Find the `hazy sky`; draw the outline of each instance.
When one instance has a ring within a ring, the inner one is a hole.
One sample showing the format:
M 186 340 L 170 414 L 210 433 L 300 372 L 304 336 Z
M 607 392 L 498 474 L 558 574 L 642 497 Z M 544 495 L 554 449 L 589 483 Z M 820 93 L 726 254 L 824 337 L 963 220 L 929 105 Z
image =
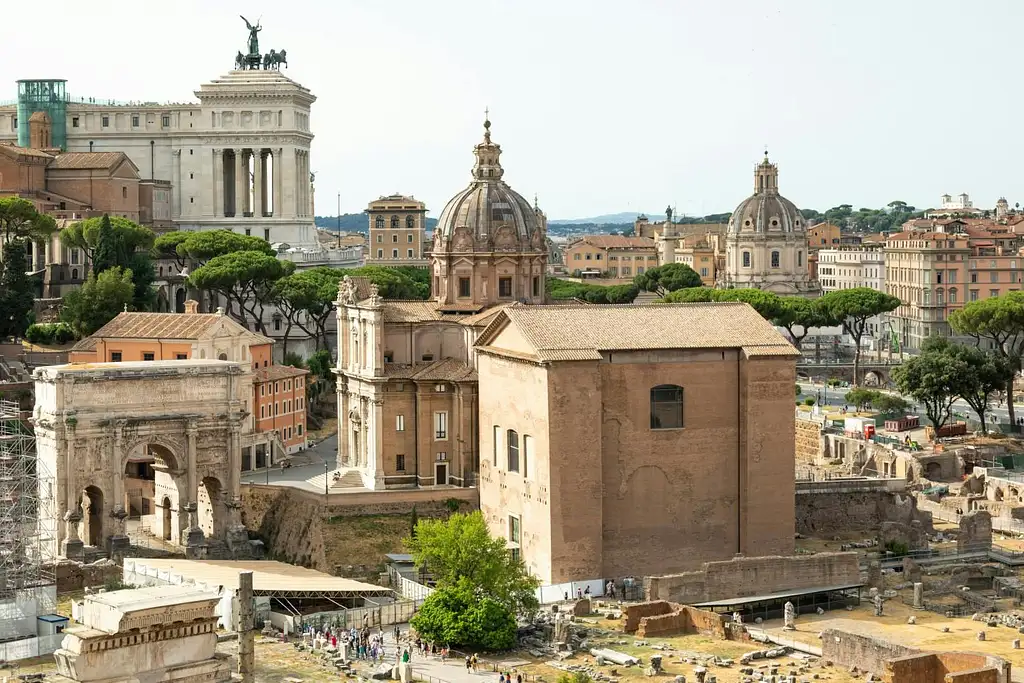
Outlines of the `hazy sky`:
M 333 215 L 339 191 L 344 212 L 358 211 L 379 195 L 399 191 L 423 199 L 434 216 L 469 180 L 473 146 L 481 139 L 484 107 L 490 107 L 494 140 L 502 145 L 506 181 L 530 200 L 536 192 L 549 218 L 569 218 L 623 211 L 660 212 L 671 202 L 682 212 L 700 214 L 730 210 L 752 191 L 752 170 L 765 145 L 780 166 L 780 191 L 801 207 L 823 210 L 839 203 L 877 207 L 897 198 L 922 208 L 937 204 L 939 194 L 969 192 L 977 206 L 992 207 L 999 196 L 1024 202 L 1018 136 L 1021 99 L 1012 92 L 1022 59 L 1012 29 L 1024 21 L 1024 2 L 1009 0 L 618 0 L 298 0 L 242 3 L 217 0 L 154 2 L 51 0 L 44 11 L 62 30 L 52 35 L 34 29 L 7 31 L 0 47 L 8 98 L 14 98 L 16 78 L 63 77 L 73 95 L 163 101 L 190 101 L 199 84 L 229 71 L 248 34 L 239 14 L 262 19 L 261 50 L 286 48 L 291 66 L 285 73 L 314 91 L 312 168 L 317 174 L 316 213 Z

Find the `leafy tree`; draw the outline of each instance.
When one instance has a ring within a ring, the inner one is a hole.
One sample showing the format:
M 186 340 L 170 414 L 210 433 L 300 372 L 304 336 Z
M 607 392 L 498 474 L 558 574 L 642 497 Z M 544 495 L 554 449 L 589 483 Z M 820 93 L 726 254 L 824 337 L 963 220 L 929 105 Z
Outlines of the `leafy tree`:
M 191 286 L 219 294 L 228 301 L 231 315 L 248 328 L 248 316 L 253 316 L 256 331 L 265 332 L 263 319 L 266 304 L 270 302 L 274 283 L 294 270 L 294 263 L 279 260 L 273 256 L 259 251 L 238 251 L 214 257 L 190 274 L 188 279 Z
M 911 396 L 923 405 L 927 416 L 936 430 L 941 429 L 951 417 L 951 405 L 958 397 L 964 375 L 970 371 L 968 364 L 950 352 L 950 343 L 945 337 L 927 337 L 919 355 L 905 361 L 893 370 L 893 378 L 901 393 Z
M 956 332 L 973 338 L 979 346 L 982 340 L 989 342 L 997 354 L 1008 361 L 1018 373 L 1021 368 L 1021 358 L 1024 351 L 1024 292 L 1010 292 L 1003 295 L 968 303 L 960 310 L 952 312 L 949 317 L 949 323 Z M 1012 429 L 1017 429 L 1013 396 L 1013 379 L 1009 378 L 1005 386 L 1009 418 Z
M 669 303 L 701 303 L 717 301 L 717 292 L 722 291 L 704 287 L 697 287 L 678 290 L 669 293 L 663 297 L 662 302 Z
M 875 316 L 893 311 L 901 305 L 900 299 L 867 287 L 830 291 L 819 299 L 817 303 L 829 318 L 840 322 L 845 332 L 852 338 L 854 345 L 853 386 L 859 385 L 859 367 L 861 351 L 861 341 L 865 333 L 868 320 Z
M 556 683 L 592 683 L 592 678 L 587 674 L 580 671 L 569 673 L 568 672 L 560 674 L 556 680 Z
M 782 313 L 782 300 L 776 294 L 758 289 L 732 289 L 720 290 L 703 287 L 677 290 L 669 293 L 663 298 L 663 302 L 672 303 L 720 302 L 735 301 L 746 303 L 752 307 L 763 317 L 769 320 L 777 318 Z
M 908 412 L 910 408 L 910 404 L 900 396 L 891 394 L 880 393 L 878 398 L 872 402 L 873 407 L 881 413 L 892 415 L 897 414 L 904 414 Z
M 468 649 L 490 651 L 511 649 L 516 642 L 517 628 L 514 614 L 509 607 L 498 602 L 489 596 L 481 594 L 468 579 L 463 578 L 451 585 L 442 585 L 436 588 L 410 622 L 418 635 L 426 640 Z
M 522 561 L 513 557 L 503 538 L 491 538 L 482 514 L 478 511 L 465 514 L 457 513 L 444 520 L 419 520 L 415 537 L 406 538 L 404 542 L 419 567 L 428 566 L 439 585 L 454 586 L 460 578 L 467 580 L 475 590 L 494 599 L 514 612 L 534 610 L 538 604 L 535 591 L 539 584 L 536 578 L 530 575 Z
M 632 303 L 640 291 L 635 284 L 606 286 L 577 282 L 555 278 L 547 278 L 547 294 L 554 300 L 577 299 L 597 304 L 613 304 Z
M 32 202 L 16 196 L 0 197 L 0 244 L 7 244 L 13 240 L 20 239 L 34 241 L 40 241 L 52 235 L 57 230 L 55 221 L 52 216 L 39 213 Z
M 186 231 L 172 231 L 158 236 L 155 240 L 153 248 L 153 254 L 154 258 L 163 259 L 174 259 L 178 266 L 179 270 L 184 269 L 187 264 L 187 252 L 179 252 L 178 247 L 192 235 L 197 233 Z
M 313 353 L 307 360 L 307 367 L 311 375 L 311 382 L 308 391 L 308 403 L 311 407 L 316 404 L 320 396 L 333 389 L 335 378 L 332 370 L 333 366 L 330 350 L 322 349 Z
M 283 364 L 284 365 L 302 369 L 306 369 L 306 363 L 304 359 L 296 353 L 292 352 L 284 353 Z
M 1016 370 L 1011 360 L 992 352 L 987 352 L 975 347 L 971 347 L 958 344 L 950 344 L 947 351 L 950 356 L 963 361 L 967 367 L 967 371 L 959 376 L 958 395 L 969 404 L 978 416 L 983 434 L 986 430 L 986 416 L 993 396 L 1005 388 L 1008 382 L 1012 383 Z
M 112 267 L 122 264 L 127 260 L 127 255 L 122 253 L 122 247 L 119 239 L 115 234 L 108 215 L 104 214 L 102 217 L 96 246 L 92 256 L 92 264 L 93 274 L 96 275 Z
M 818 303 L 818 301 L 798 296 L 781 297 L 779 312 L 772 323 L 787 330 L 795 346 L 799 349 L 804 339 L 813 328 L 823 327 L 838 324 L 831 319 Z
M 297 325 L 301 326 L 301 322 L 306 314 L 307 309 L 314 306 L 317 296 L 317 288 L 315 282 L 308 277 L 302 277 L 304 271 L 299 271 L 281 278 L 274 283 L 271 292 L 271 297 L 284 321 L 284 333 L 282 339 L 283 346 L 282 350 L 284 355 L 288 356 L 288 345 L 292 330 Z M 303 327 L 306 332 L 310 334 L 308 330 Z
M 860 388 L 854 388 L 843 397 L 845 401 L 853 405 L 859 410 L 867 410 L 881 397 L 881 393 L 877 391 Z
M 641 290 L 659 293 L 663 295 L 668 292 L 686 288 L 701 287 L 703 283 L 699 274 L 686 264 L 680 263 L 671 263 L 648 269 L 634 278 L 634 284 Z
M 200 263 L 205 263 L 217 257 L 245 251 L 258 252 L 272 257 L 276 254 L 268 242 L 259 237 L 244 235 L 228 230 L 211 230 L 207 231 L 190 232 L 186 238 L 180 240 L 174 249 L 179 255 Z M 161 248 L 166 251 L 169 247 L 169 241 L 164 241 Z
M 65 247 L 82 249 L 90 261 L 95 262 L 95 251 L 99 245 L 101 229 L 106 219 L 116 237 L 116 265 L 124 266 L 131 254 L 137 251 L 149 251 L 153 246 L 156 237 L 152 230 L 123 217 L 106 215 L 76 222 L 61 230 L 59 234 L 60 240 Z
M 349 275 L 353 277 L 365 277 L 378 287 L 380 296 L 387 299 L 408 300 L 425 300 L 429 298 L 429 284 L 424 282 L 420 278 L 424 275 L 430 276 L 426 269 L 414 269 L 406 267 L 399 268 L 376 266 L 365 266 L 360 268 L 345 270 L 341 275 Z M 412 273 L 419 270 L 423 273 Z
M 88 279 L 80 289 L 71 292 L 65 296 L 61 313 L 61 319 L 72 326 L 77 336 L 82 337 L 90 335 L 108 322 L 130 305 L 134 296 L 134 287 L 131 271 L 115 266 L 104 271 L 98 275 L 90 274 Z
M 30 316 L 33 310 L 34 296 L 34 287 L 31 279 L 27 274 L 27 263 L 25 239 L 15 238 L 3 245 L 3 259 L 0 265 L 0 338 L 10 336 L 22 336 L 31 323 Z

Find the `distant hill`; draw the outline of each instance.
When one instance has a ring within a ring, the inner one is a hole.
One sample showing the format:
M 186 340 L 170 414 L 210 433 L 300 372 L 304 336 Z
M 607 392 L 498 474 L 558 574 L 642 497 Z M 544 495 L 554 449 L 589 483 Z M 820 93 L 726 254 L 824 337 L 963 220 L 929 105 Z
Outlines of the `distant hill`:
M 342 232 L 354 232 L 367 233 L 368 227 L 368 219 L 366 214 L 361 212 L 354 214 L 345 214 L 341 215 L 340 228 Z M 338 217 L 336 216 L 315 216 L 315 225 L 319 228 L 335 231 L 339 228 Z M 426 218 L 426 228 L 428 232 L 432 231 L 437 222 L 437 218 Z
M 574 224 L 590 224 L 594 225 L 613 224 L 633 224 L 639 214 L 636 212 L 624 212 L 620 213 L 600 215 L 598 216 L 572 219 L 549 219 L 547 224 L 551 225 Z M 654 220 L 661 220 L 664 216 L 660 214 L 645 214 L 650 217 L 655 216 Z

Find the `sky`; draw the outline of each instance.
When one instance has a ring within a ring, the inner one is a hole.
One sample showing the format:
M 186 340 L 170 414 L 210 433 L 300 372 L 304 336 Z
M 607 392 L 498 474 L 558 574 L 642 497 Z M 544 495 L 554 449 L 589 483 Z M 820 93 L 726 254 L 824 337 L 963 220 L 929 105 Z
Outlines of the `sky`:
M 62 29 L 41 39 L 37 30 L 9 31 L 0 43 L 0 62 L 11 100 L 17 78 L 66 78 L 70 94 L 127 100 L 192 101 L 200 84 L 228 72 L 248 36 L 239 13 L 262 22 L 261 51 L 286 48 L 290 64 L 285 74 L 313 91 L 311 168 L 316 174 L 316 214 L 335 215 L 339 192 L 343 213 L 359 212 L 376 197 L 397 192 L 423 199 L 432 215 L 469 182 L 473 146 L 481 140 L 485 107 L 490 109 L 493 139 L 502 146 L 506 182 L 532 201 L 535 193 L 549 218 L 565 219 L 628 211 L 661 213 L 669 203 L 690 216 L 729 211 L 753 191 L 753 167 L 767 150 L 780 169 L 780 191 L 802 208 L 825 209 L 842 203 L 876 208 L 898 199 L 921 208 L 937 205 L 941 194 L 968 192 L 976 206 L 992 207 L 1000 196 L 1024 202 L 1018 120 L 1023 98 L 1012 90 L 1022 62 L 1011 29 L 1024 21 L 1024 3 L 1017 0 L 714 0 L 299 0 L 239 3 L 222 0 L 177 0 L 171 3 L 50 1 L 46 12 Z

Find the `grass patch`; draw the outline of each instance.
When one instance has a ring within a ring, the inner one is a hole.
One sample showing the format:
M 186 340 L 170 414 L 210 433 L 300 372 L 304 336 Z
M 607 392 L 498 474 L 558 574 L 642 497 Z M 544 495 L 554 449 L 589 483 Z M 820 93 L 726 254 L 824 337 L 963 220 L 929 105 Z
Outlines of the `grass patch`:
M 325 554 L 329 566 L 359 565 L 382 568 L 386 561 L 385 555 L 389 553 L 401 553 L 405 551 L 402 541 L 410 532 L 409 515 L 366 515 L 364 516 L 334 516 L 328 519 L 324 529 Z

